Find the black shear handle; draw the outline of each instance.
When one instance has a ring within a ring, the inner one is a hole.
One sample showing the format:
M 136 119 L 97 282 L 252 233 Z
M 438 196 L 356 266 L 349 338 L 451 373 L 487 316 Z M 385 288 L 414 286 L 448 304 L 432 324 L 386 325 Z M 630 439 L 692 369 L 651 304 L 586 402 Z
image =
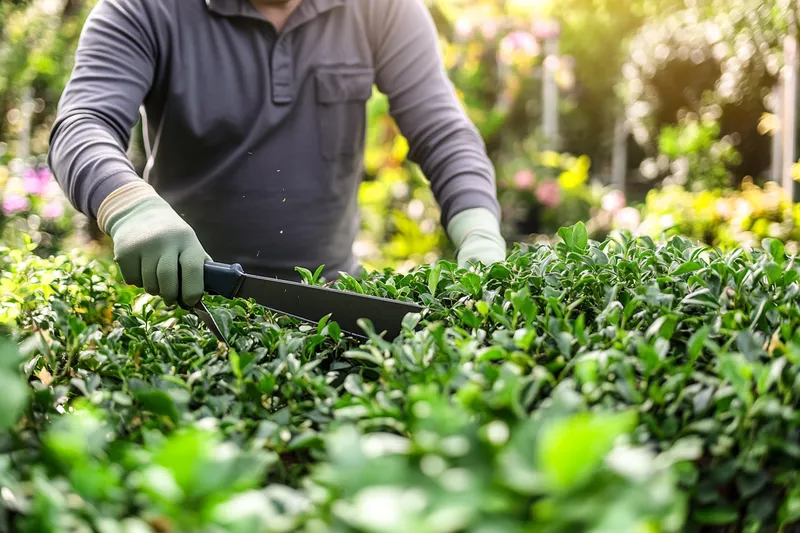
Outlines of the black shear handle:
M 229 299 L 235 298 L 237 295 L 245 278 L 245 274 L 240 264 L 228 264 L 206 261 L 204 265 L 204 282 L 205 292 L 214 295 L 219 295 Z
M 244 272 L 240 264 L 228 264 L 206 261 L 204 265 L 204 291 L 212 295 L 219 295 L 229 299 L 235 298 L 245 278 Z M 180 307 L 187 310 L 191 308 L 180 299 L 179 302 Z M 179 267 L 179 286 L 181 286 L 181 272 Z

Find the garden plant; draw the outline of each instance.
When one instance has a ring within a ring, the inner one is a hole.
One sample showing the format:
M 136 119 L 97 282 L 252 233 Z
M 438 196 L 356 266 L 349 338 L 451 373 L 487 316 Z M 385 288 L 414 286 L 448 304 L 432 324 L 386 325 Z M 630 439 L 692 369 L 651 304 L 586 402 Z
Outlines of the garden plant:
M 426 310 L 406 318 L 401 336 L 386 340 L 363 321 L 366 342 L 344 335 L 333 320 L 306 325 L 241 300 L 206 299 L 230 343 L 222 344 L 193 316 L 120 283 L 115 265 L 76 254 L 44 259 L 22 249 L 1 251 L 0 311 L 5 333 L 0 362 L 0 530 L 28 532 L 445 532 L 800 532 L 798 385 L 800 381 L 800 269 L 778 240 L 766 240 L 763 249 L 722 253 L 676 237 L 665 243 L 627 236 L 596 243 L 580 224 L 560 230 L 557 245 L 518 245 L 504 263 L 460 269 L 446 260 L 405 272 L 375 271 L 361 279 L 344 276 L 332 284 L 335 288 L 417 302 Z M 303 271 L 306 283 L 324 284 L 314 273 Z

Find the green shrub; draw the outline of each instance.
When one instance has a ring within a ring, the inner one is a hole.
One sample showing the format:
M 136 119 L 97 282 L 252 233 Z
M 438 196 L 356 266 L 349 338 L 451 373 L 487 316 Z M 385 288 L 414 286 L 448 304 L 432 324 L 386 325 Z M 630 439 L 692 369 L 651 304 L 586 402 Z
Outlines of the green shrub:
M 669 236 L 678 234 L 706 244 L 728 250 L 736 248 L 759 248 L 766 238 L 780 240 L 791 254 L 800 251 L 800 206 L 792 202 L 785 189 L 775 182 L 768 182 L 761 188 L 749 180 L 745 180 L 741 190 L 722 190 L 716 189 L 693 192 L 676 185 L 652 190 L 648 193 L 643 211 L 644 217 L 636 232 L 656 238 L 665 234 Z
M 0 434 L 1 526 L 11 531 L 194 532 L 524 532 L 795 531 L 800 512 L 798 388 L 800 381 L 800 270 L 778 241 L 766 241 L 763 251 L 724 253 L 692 247 L 679 237 L 658 246 L 649 239 L 589 242 L 584 226 L 561 229 L 558 246 L 521 246 L 502 264 L 467 271 L 445 261 L 403 274 L 377 271 L 361 281 L 346 276 L 335 283 L 338 288 L 420 302 L 427 308 L 421 316 L 408 315 L 401 337 L 389 342 L 363 323 L 369 340 L 361 344 L 343 336 L 333 321 L 311 326 L 272 314 L 246 301 L 208 300 L 232 345 L 225 348 L 193 317 L 119 284 L 115 266 L 75 256 L 45 260 L 19 252 L 3 253 L 0 314 L 19 344 L 31 400 L 12 430 Z

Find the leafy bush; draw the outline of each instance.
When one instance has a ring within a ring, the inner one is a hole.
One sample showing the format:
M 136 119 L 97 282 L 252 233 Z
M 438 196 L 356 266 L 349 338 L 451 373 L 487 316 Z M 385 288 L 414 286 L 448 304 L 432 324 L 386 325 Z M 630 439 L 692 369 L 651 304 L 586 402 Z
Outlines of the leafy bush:
M 690 117 L 675 125 L 665 126 L 661 131 L 658 142 L 658 157 L 646 159 L 640 166 L 641 173 L 645 178 L 653 180 L 660 179 L 663 185 L 680 185 L 694 191 L 730 187 L 734 184 L 733 175 L 730 169 L 741 163 L 740 153 L 734 148 L 730 139 L 719 139 L 720 129 L 718 122 L 711 120 L 700 121 Z
M 70 238 L 74 227 L 72 220 L 76 214 L 69 204 L 59 186 L 46 166 L 24 168 L 19 172 L 13 164 L 11 168 L 0 166 L 0 234 L 5 245 L 24 246 L 28 240 L 35 246 L 38 254 L 46 256 L 59 251 L 65 240 Z M 16 167 L 21 166 L 21 161 L 15 160 Z
M 405 271 L 418 264 L 432 262 L 451 252 L 448 241 L 440 223 L 440 211 L 428 183 L 418 167 L 406 159 L 409 148 L 407 140 L 402 136 L 388 112 L 388 98 L 376 90 L 368 103 L 367 114 L 369 124 L 364 158 L 365 176 L 359 191 L 359 201 L 362 223 L 361 232 L 354 248 L 356 255 L 367 269 L 380 269 L 389 267 Z
M 614 219 L 625 206 L 625 195 L 590 180 L 591 160 L 586 156 L 546 151 L 521 154 L 508 160 L 503 160 L 498 172 L 498 194 L 503 216 L 503 231 L 507 240 L 512 242 L 549 241 L 554 239 L 559 228 L 585 220 L 591 238 L 604 239 L 611 230 Z
M 721 253 L 693 247 L 679 237 L 658 246 L 648 239 L 589 242 L 585 226 L 561 229 L 562 244 L 520 247 L 502 264 L 467 271 L 445 261 L 407 273 L 375 272 L 363 280 L 343 276 L 334 287 L 419 302 L 427 308 L 421 315 L 409 315 L 398 339 L 383 339 L 363 322 L 369 340 L 361 344 L 342 335 L 333 321 L 307 326 L 244 301 L 208 300 L 232 346 L 223 346 L 191 316 L 119 284 L 115 266 L 77 256 L 43 259 L 18 251 L 1 253 L 0 316 L 21 349 L 21 365 L 5 352 L 0 379 L 11 379 L 18 368 L 28 380 L 28 402 L 23 414 L 0 439 L 1 524 L 11 531 L 196 532 L 350 531 L 357 532 L 530 532 L 739 531 L 794 531 L 799 517 L 797 384 L 800 359 L 800 269 L 778 241 L 766 241 L 766 251 Z M 0 413 L 19 413 L 13 395 L 2 395 Z
M 541 94 L 541 75 L 544 61 L 552 68 L 561 87 L 567 90 L 574 81 L 568 58 L 557 56 L 546 57 L 542 50 L 544 40 L 558 33 L 558 24 L 546 17 L 535 5 L 494 0 L 466 3 L 438 0 L 429 5 L 439 31 L 441 48 L 445 67 L 466 112 L 481 134 L 498 174 L 498 183 L 519 170 L 520 161 L 529 160 L 537 151 L 538 129 L 530 126 L 541 122 L 540 101 L 535 95 Z M 439 211 L 427 182 L 417 167 L 406 160 L 408 145 L 389 116 L 389 108 L 385 96 L 376 91 L 368 107 L 368 137 L 365 158 L 365 178 L 360 191 L 363 225 L 356 252 L 363 263 L 372 268 L 390 267 L 405 271 L 417 264 L 452 256 L 452 250 L 439 223 Z M 550 214 L 567 213 L 547 223 L 553 233 L 564 223 L 573 223 L 584 218 L 586 194 L 560 194 L 556 186 L 549 185 L 550 198 L 563 197 L 576 200 L 549 210 Z M 524 198 L 506 211 L 511 229 L 537 210 L 523 207 Z M 535 169 L 530 163 L 522 168 Z
M 686 9 L 649 21 L 630 42 L 628 58 L 622 69 L 624 77 L 619 87 L 626 109 L 626 116 L 633 135 L 649 156 L 654 156 L 657 150 L 656 141 L 663 127 L 680 122 L 690 114 L 702 122 L 719 120 L 722 138 L 742 152 L 742 165 L 735 169 L 738 177 L 760 175 L 769 165 L 769 140 L 758 133 L 757 122 L 764 113 L 775 109 L 773 89 L 783 62 L 783 40 L 789 29 L 789 24 L 797 24 L 797 4 L 780 0 L 766 0 L 755 4 L 746 0 L 715 0 L 689 4 Z
M 691 192 L 679 186 L 673 186 L 649 191 L 643 211 L 643 220 L 638 228 L 627 228 L 640 234 L 658 237 L 665 235 L 682 235 L 703 243 L 729 250 L 737 247 L 754 248 L 760 247 L 764 238 L 773 238 L 784 242 L 787 249 L 793 253 L 800 251 L 800 206 L 794 204 L 780 185 L 774 182 L 767 182 L 762 189 L 750 180 L 745 180 L 741 190 L 714 190 Z

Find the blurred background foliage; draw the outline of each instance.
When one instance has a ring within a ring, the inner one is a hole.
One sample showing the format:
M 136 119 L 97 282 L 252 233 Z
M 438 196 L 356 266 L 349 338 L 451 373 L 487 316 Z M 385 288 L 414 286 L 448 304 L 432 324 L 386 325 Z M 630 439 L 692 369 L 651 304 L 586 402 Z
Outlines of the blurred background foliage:
M 767 184 L 775 109 L 774 87 L 783 61 L 782 38 L 796 23 L 796 3 L 780 0 L 426 0 L 439 32 L 443 61 L 465 109 L 481 133 L 497 173 L 498 194 L 503 210 L 503 232 L 509 241 L 550 240 L 559 227 L 584 220 L 595 239 L 622 229 L 654 235 L 679 232 L 716 246 L 757 245 L 765 235 L 790 241 L 798 239 L 798 218 L 792 202 L 774 185 Z M 68 245 L 87 247 L 97 253 L 108 253 L 108 241 L 64 201 L 44 163 L 49 132 L 59 97 L 68 77 L 83 21 L 97 0 L 4 0 L 0 5 L 0 187 L 3 239 L 35 243 L 43 256 Z M 423 174 L 406 159 L 408 146 L 389 115 L 385 96 L 376 91 L 368 106 L 369 125 L 361 193 L 363 229 L 354 250 L 368 268 L 406 268 L 453 253 L 439 221 L 439 211 Z M 558 137 L 551 140 L 542 135 L 544 75 L 551 76 L 558 88 Z M 611 185 L 615 132 L 621 123 L 626 128 L 625 183 Z M 138 170 L 145 165 L 138 127 L 129 154 Z

